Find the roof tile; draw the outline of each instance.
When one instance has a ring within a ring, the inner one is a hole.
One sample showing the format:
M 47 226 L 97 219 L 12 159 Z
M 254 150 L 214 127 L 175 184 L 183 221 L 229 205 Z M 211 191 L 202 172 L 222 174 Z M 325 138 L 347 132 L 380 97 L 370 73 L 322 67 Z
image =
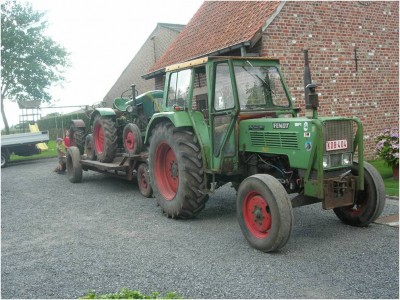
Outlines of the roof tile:
M 202 56 L 245 42 L 249 42 L 261 28 L 265 23 L 269 16 L 271 16 L 280 3 L 279 1 L 205 1 L 169 48 L 147 72 L 151 73 L 162 69 L 169 65 Z

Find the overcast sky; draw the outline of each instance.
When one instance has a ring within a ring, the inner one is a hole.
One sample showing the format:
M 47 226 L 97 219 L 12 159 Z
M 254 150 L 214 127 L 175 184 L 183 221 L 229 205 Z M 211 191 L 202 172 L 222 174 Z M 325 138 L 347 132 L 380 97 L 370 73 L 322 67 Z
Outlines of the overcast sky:
M 72 66 L 66 73 L 67 80 L 62 87 L 52 89 L 52 94 L 57 106 L 68 105 L 89 105 L 101 101 L 130 61 L 135 55 L 154 29 L 158 23 L 187 24 L 191 18 L 204 1 L 202 0 L 105 0 L 31 0 L 34 10 L 47 11 L 46 17 L 49 23 L 48 34 L 71 53 L 70 58 Z M 6 101 L 6 114 L 10 126 L 19 122 L 18 116 L 20 112 L 16 104 L 12 104 Z M 55 111 L 47 109 L 42 109 L 42 116 Z M 57 111 L 64 113 L 71 110 L 65 109 Z

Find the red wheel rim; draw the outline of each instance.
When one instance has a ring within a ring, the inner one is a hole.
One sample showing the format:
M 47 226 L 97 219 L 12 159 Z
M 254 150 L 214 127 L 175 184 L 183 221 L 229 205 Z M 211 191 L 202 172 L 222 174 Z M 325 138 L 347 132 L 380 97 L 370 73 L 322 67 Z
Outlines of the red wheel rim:
M 266 238 L 269 234 L 272 224 L 272 218 L 268 204 L 266 200 L 260 194 L 255 191 L 251 191 L 245 196 L 243 208 L 243 216 L 245 223 L 251 234 L 257 238 Z
M 104 150 L 104 133 L 103 129 L 101 125 L 97 123 L 94 128 L 95 143 L 95 147 L 98 154 L 101 154 Z
M 141 189 L 143 190 L 147 190 L 149 186 L 149 183 L 147 179 L 146 172 L 145 168 L 141 167 L 139 167 L 138 170 L 138 181 Z
M 156 150 L 154 174 L 156 182 L 160 192 L 166 200 L 170 201 L 174 198 L 177 192 L 179 184 L 179 176 L 177 160 L 173 150 L 167 143 L 162 143 L 157 146 Z
M 359 204 L 357 204 L 354 206 L 350 208 L 349 207 L 350 214 L 354 217 L 355 217 L 362 214 L 363 212 L 364 214 L 365 208 L 363 203 Z
M 135 138 L 134 134 L 130 131 L 126 134 L 125 139 L 125 145 L 126 149 L 130 152 L 134 150 L 135 142 Z

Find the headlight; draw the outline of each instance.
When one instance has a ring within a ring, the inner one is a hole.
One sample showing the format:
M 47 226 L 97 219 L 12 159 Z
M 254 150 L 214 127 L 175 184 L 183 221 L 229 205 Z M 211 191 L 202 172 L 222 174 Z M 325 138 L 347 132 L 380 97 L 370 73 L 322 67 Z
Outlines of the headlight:
M 323 168 L 329 168 L 330 166 L 330 157 L 326 155 L 327 156 L 323 156 Z
M 352 165 L 352 154 L 350 153 L 346 153 L 342 154 L 342 159 L 341 161 L 342 165 Z
M 130 105 L 129 104 L 126 108 L 126 110 L 128 113 L 132 113 L 133 111 L 133 107 Z

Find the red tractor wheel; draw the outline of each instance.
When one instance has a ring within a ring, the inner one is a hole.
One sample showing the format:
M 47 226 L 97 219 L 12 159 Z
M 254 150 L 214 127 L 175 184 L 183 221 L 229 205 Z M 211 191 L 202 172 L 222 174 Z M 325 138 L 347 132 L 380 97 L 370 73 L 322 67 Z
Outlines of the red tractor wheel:
M 139 154 L 142 148 L 142 139 L 141 132 L 139 128 L 136 124 L 130 123 L 124 127 L 123 134 L 123 143 L 126 153 L 131 154 Z
M 137 180 L 139 188 L 141 193 L 144 197 L 149 198 L 152 196 L 153 192 L 150 182 L 149 171 L 147 163 L 142 163 L 138 166 L 137 173 Z
M 112 162 L 114 158 L 116 152 L 117 146 L 117 132 L 114 120 L 111 118 L 97 116 L 93 123 L 93 129 L 94 147 L 96 156 L 98 161 L 103 162 Z
M 241 184 L 238 191 L 237 202 L 237 218 L 242 231 L 249 244 L 255 248 L 264 252 L 271 252 L 282 248 L 287 242 L 292 231 L 293 221 L 293 214 L 291 202 L 287 193 L 279 181 L 270 175 L 264 174 L 256 174 L 245 179 Z
M 201 151 L 197 138 L 193 132 L 180 128 L 176 128 L 170 123 L 162 123 L 157 126 L 152 135 L 149 152 L 150 176 L 156 198 L 158 203 L 161 207 L 168 217 L 190 218 L 197 214 L 203 209 L 208 198 L 208 194 L 203 192 L 206 188 L 206 182 Z

